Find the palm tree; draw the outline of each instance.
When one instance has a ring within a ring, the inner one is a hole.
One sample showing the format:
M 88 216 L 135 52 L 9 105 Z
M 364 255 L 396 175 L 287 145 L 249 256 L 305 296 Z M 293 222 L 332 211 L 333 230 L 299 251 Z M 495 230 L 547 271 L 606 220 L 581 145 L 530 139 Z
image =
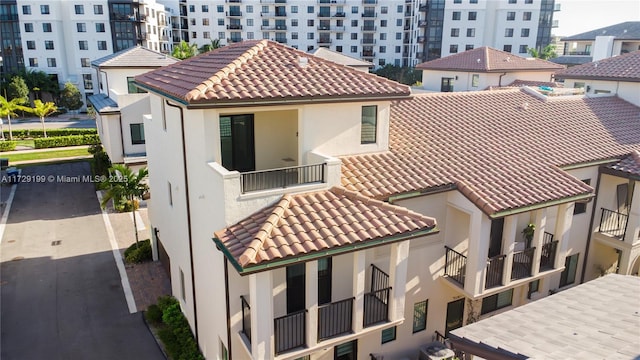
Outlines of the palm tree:
M 57 110 L 57 106 L 52 102 L 48 102 L 44 103 L 41 100 L 37 99 L 34 102 L 34 107 L 27 110 L 39 117 L 42 125 L 44 137 L 46 138 L 47 136 L 45 125 L 44 118 Z
M 180 45 L 175 46 L 172 52 L 172 57 L 182 60 L 195 56 L 198 52 L 197 44 L 190 44 L 183 40 L 178 44 Z
M 22 105 L 25 101 L 21 98 L 15 98 L 11 100 L 8 100 L 4 97 L 0 95 L 0 118 L 7 117 L 9 129 L 9 140 L 13 140 L 12 135 L 11 120 L 11 116 L 17 116 L 16 111 L 29 111 L 29 108 Z
M 220 48 L 221 47 L 219 39 L 211 39 L 210 42 L 210 44 L 206 44 L 200 47 L 198 50 L 199 53 L 203 53 Z
M 144 181 L 148 175 L 148 168 L 141 168 L 136 174 L 127 166 L 120 164 L 115 164 L 109 170 L 109 179 L 106 181 L 108 188 L 101 202 L 101 206 L 103 210 L 111 199 L 115 204 L 125 199 L 129 204 L 133 217 L 136 245 L 137 248 L 139 242 L 138 229 L 136 218 L 136 200 L 144 195 L 148 190 L 148 186 Z

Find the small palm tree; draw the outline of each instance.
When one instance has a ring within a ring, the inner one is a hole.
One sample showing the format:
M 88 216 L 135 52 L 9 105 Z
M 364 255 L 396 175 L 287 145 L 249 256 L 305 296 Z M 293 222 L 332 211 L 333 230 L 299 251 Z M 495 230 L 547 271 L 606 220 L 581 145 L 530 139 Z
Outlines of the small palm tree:
M 209 51 L 217 49 L 221 47 L 219 39 L 211 39 L 210 42 L 210 44 L 206 44 L 200 47 L 198 50 L 199 53 L 205 53 Z
M 42 125 L 44 137 L 47 137 L 44 118 L 49 115 L 57 111 L 57 106 L 53 102 L 49 102 L 43 103 L 41 100 L 37 99 L 34 102 L 34 107 L 27 110 L 30 112 L 39 117 Z
M 9 140 L 13 140 L 12 134 L 11 119 L 12 116 L 18 116 L 16 111 L 29 111 L 28 107 L 21 105 L 24 103 L 24 99 L 20 98 L 15 98 L 11 100 L 7 100 L 4 96 L 0 96 L 0 118 L 6 117 L 8 121 L 9 133 Z
M 130 204 L 130 207 L 133 217 L 136 245 L 137 248 L 139 242 L 138 229 L 136 218 L 136 200 L 142 197 L 148 190 L 148 185 L 144 182 L 148 175 L 148 168 L 143 168 L 134 173 L 129 167 L 120 164 L 116 164 L 109 169 L 109 178 L 106 182 L 107 189 L 101 203 L 102 208 L 105 208 L 109 201 L 113 199 L 114 205 L 123 200 Z
M 183 40 L 178 44 L 180 45 L 175 46 L 172 52 L 172 57 L 182 60 L 195 56 L 198 52 L 197 44 L 190 44 Z

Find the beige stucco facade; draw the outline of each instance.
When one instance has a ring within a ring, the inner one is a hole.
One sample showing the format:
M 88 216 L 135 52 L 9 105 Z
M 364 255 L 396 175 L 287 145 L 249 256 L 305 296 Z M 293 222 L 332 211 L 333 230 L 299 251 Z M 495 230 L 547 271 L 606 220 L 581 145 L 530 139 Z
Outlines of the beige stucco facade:
M 453 91 L 473 91 L 484 90 L 491 86 L 495 87 L 508 85 L 517 80 L 544 82 L 548 82 L 553 81 L 553 71 L 532 71 L 488 72 L 456 71 L 450 70 L 422 70 L 422 85 L 425 90 L 441 92 L 442 78 L 448 78 L 452 79 Z

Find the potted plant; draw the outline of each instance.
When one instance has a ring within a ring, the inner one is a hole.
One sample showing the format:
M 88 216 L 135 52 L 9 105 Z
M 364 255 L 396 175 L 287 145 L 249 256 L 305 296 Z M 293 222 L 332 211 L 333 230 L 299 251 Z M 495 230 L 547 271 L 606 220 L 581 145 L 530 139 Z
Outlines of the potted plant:
M 533 238 L 535 230 L 535 224 L 531 223 L 529 223 L 522 231 L 522 233 L 526 241 L 526 248 L 530 248 Z

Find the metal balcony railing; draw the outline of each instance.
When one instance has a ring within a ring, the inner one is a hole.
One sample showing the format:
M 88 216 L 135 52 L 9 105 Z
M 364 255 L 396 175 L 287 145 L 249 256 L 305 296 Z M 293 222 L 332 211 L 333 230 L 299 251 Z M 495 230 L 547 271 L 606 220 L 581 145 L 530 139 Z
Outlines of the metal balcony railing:
M 263 190 L 281 188 L 285 188 L 296 185 L 318 183 L 322 183 L 326 182 L 326 164 L 317 164 L 283 168 L 248 172 L 241 173 L 241 185 L 242 193 Z
M 590 56 L 591 54 L 591 52 L 589 51 L 567 51 L 563 54 L 566 55 L 575 55 Z
M 555 268 L 555 259 L 557 247 L 559 242 L 553 240 L 553 235 L 549 234 L 551 237 L 549 241 L 544 242 L 541 248 L 540 269 L 542 271 L 550 270 Z
M 354 297 L 327 304 L 318 307 L 318 341 L 331 338 L 352 332 L 352 322 Z
M 364 295 L 364 313 L 363 326 L 367 327 L 384 322 L 388 322 L 389 316 L 389 299 L 392 288 L 388 287 L 378 290 L 369 292 Z
M 249 303 L 246 300 L 243 296 L 240 296 L 241 300 L 242 308 L 242 333 L 246 336 L 249 341 L 250 344 L 251 342 L 251 311 Z
M 294 349 L 306 346 L 306 316 L 307 310 L 302 310 L 274 319 L 275 354 L 279 354 Z
M 513 253 L 513 258 L 511 276 L 511 280 L 515 280 L 525 278 L 531 276 L 533 260 L 535 250 L 535 246 L 521 251 Z
M 504 266 L 506 255 L 502 254 L 488 259 L 487 262 L 485 289 L 487 289 L 498 286 L 502 285 Z
M 600 221 L 599 232 L 623 240 L 625 236 L 628 219 L 628 215 L 623 213 L 618 212 L 603 208 Z
M 445 274 L 457 282 L 464 287 L 467 261 L 467 257 L 456 251 L 452 249 L 445 245 L 446 252 L 445 261 Z

